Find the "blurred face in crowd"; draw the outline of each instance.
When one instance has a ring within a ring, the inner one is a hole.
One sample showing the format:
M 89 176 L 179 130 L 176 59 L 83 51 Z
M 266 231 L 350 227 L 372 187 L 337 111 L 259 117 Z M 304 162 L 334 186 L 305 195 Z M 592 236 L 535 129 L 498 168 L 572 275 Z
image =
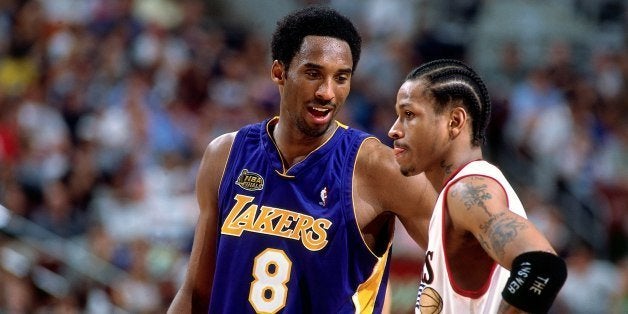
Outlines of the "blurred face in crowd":
M 281 103 L 281 111 L 282 119 L 287 119 L 290 125 L 296 125 L 299 131 L 307 137 L 318 137 L 324 135 L 329 129 L 338 111 L 345 101 L 349 93 L 352 70 L 352 57 L 349 45 L 344 41 L 332 37 L 314 36 L 305 36 L 300 49 L 292 60 L 287 73 L 281 62 L 275 61 L 272 67 L 272 78 L 279 85 L 282 98 Z

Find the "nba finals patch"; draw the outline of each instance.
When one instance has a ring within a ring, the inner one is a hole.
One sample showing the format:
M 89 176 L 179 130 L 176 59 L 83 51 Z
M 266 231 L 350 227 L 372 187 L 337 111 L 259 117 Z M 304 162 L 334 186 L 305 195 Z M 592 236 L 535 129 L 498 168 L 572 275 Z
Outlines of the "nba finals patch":
M 262 190 L 264 185 L 264 180 L 261 175 L 253 172 L 249 172 L 247 169 L 243 169 L 239 175 L 235 183 L 243 189 L 251 191 Z

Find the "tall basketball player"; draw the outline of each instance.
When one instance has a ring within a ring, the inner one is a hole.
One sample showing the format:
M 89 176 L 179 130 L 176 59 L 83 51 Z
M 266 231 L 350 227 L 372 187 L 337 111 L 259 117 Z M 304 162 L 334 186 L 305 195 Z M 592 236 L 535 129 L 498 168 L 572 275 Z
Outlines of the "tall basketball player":
M 348 19 L 331 9 L 312 7 L 292 13 L 279 22 L 272 39 L 272 63 L 270 74 L 281 95 L 279 116 L 216 138 L 207 146 L 198 175 L 197 192 L 200 213 L 186 279 L 170 308 L 171 313 L 209 312 L 218 313 L 381 313 L 387 280 L 394 220 L 397 216 L 418 243 L 427 243 L 427 224 L 437 195 L 425 176 L 407 177 L 400 174 L 391 149 L 371 136 L 335 121 L 335 117 L 348 96 L 352 77 L 360 56 L 361 39 L 355 27 Z

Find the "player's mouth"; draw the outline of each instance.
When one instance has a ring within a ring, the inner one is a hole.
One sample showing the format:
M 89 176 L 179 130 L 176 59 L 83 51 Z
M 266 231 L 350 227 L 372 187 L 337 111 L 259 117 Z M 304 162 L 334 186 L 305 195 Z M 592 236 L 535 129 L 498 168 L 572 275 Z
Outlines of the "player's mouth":
M 328 123 L 331 116 L 332 108 L 320 106 L 314 106 L 312 107 L 308 107 L 307 109 L 311 116 L 313 117 L 315 122 L 320 123 Z
M 393 152 L 397 160 L 401 158 L 406 151 L 407 151 L 405 147 L 402 146 L 395 143 L 393 148 Z

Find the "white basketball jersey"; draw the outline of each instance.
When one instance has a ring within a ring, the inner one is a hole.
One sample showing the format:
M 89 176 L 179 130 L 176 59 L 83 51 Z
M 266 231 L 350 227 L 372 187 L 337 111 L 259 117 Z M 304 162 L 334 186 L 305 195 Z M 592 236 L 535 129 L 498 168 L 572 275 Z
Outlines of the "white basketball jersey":
M 450 313 L 458 314 L 465 313 L 496 313 L 502 299 L 501 293 L 510 274 L 508 270 L 495 263 L 493 270 L 487 283 L 481 289 L 473 291 L 463 290 L 453 282 L 453 277 L 449 273 L 444 248 L 443 230 L 444 226 L 444 199 L 447 191 L 451 185 L 460 179 L 472 175 L 478 175 L 492 178 L 501 184 L 507 195 L 509 209 L 523 217 L 526 217 L 524 209 L 517 195 L 500 170 L 486 161 L 475 161 L 468 164 L 458 171 L 447 183 L 441 192 L 436 203 L 429 227 L 429 239 L 423 272 L 415 309 L 415 313 L 425 314 Z

